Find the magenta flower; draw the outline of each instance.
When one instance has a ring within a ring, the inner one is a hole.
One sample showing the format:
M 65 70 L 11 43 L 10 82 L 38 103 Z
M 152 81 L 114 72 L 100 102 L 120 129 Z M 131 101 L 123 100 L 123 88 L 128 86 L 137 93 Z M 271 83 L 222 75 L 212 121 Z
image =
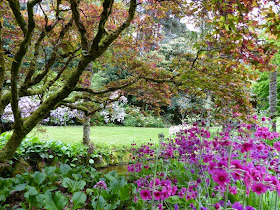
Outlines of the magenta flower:
M 233 209 L 239 210 L 243 210 L 243 208 L 242 204 L 238 203 L 240 202 L 235 202 L 232 206 Z
M 253 144 L 251 143 L 244 143 L 243 145 L 242 143 L 241 152 L 244 153 L 250 151 L 253 149 Z
M 251 187 L 252 191 L 259 195 L 261 195 L 261 194 L 266 192 L 267 190 L 267 188 L 264 184 L 260 183 L 254 183 Z
M 280 142 L 274 142 L 273 146 L 274 146 L 275 149 L 279 152 L 280 152 Z
M 149 190 L 147 189 L 142 189 L 140 192 L 140 196 L 143 200 L 147 200 L 151 199 L 151 194 Z
M 223 170 L 217 170 L 213 176 L 214 177 L 212 177 L 215 182 L 223 187 L 225 186 L 225 184 L 230 182 L 230 180 L 229 176 L 227 172 Z
M 237 190 L 237 186 L 231 187 L 233 186 L 229 186 L 229 192 L 234 195 L 235 195 L 239 192 Z
M 162 197 L 162 192 L 160 191 L 156 191 L 153 193 L 155 200 L 160 200 Z

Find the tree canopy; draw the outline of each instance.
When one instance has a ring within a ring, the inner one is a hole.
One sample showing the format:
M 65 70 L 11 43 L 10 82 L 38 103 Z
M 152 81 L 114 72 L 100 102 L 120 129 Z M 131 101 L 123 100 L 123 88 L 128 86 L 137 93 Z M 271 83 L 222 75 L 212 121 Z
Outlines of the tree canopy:
M 279 18 L 273 7 L 280 2 L 276 0 L 268 3 L 258 0 L 250 1 L 246 0 L 174 1 L 140 0 L 120 1 L 108 0 L 91 2 L 84 0 L 55 0 L 51 1 L 37 0 L 22 1 L 16 0 L 1 0 L 0 45 L 0 117 L 6 107 L 10 102 L 14 118 L 13 132 L 10 138 L 0 153 L 0 163 L 11 158 L 24 137 L 28 133 L 55 108 L 63 104 L 86 98 L 90 101 L 111 91 L 134 85 L 133 91 L 141 97 L 137 85 L 146 88 L 145 93 L 153 104 L 158 102 L 150 97 L 151 92 L 159 94 L 158 97 L 170 97 L 170 89 L 166 82 L 174 81 L 175 86 L 195 93 L 215 92 L 217 103 L 222 109 L 233 97 L 235 102 L 231 103 L 230 109 L 242 106 L 247 107 L 246 83 L 251 77 L 251 72 L 245 67 L 252 65 L 259 69 L 267 69 L 272 55 L 277 51 L 274 42 L 266 42 L 260 39 L 260 31 L 268 32 L 279 40 Z M 134 59 L 153 49 L 158 49 L 163 30 L 160 23 L 170 24 L 167 20 L 172 17 L 188 17 L 188 21 L 196 27 L 203 21 L 212 26 L 194 48 L 194 54 L 185 53 L 177 56 L 173 59 L 168 71 L 154 65 L 151 58 L 144 60 Z M 129 69 L 127 77 L 98 90 L 82 85 L 87 82 L 85 70 L 90 63 L 98 61 L 102 65 L 106 65 L 108 60 L 122 64 L 124 69 Z M 25 96 L 33 96 L 40 99 L 40 106 L 27 117 L 23 117 L 19 109 L 19 99 Z M 150 82 L 148 86 L 142 86 L 145 81 Z M 158 87 L 153 82 L 162 83 Z

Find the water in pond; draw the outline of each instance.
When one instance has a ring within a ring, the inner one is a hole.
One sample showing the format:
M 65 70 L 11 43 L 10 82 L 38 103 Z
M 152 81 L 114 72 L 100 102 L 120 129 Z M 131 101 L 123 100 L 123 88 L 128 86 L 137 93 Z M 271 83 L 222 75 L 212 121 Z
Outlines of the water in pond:
M 125 175 L 127 172 L 127 165 L 114 165 L 112 166 L 108 166 L 103 168 L 97 169 L 99 171 L 103 173 L 107 173 L 114 170 L 115 171 L 120 175 Z

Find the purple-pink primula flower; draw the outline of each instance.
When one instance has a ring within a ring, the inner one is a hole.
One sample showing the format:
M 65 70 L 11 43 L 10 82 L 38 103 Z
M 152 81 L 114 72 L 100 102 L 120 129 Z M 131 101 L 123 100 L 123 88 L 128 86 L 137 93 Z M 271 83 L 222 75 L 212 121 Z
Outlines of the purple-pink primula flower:
M 223 170 L 217 170 L 213 175 L 213 177 L 212 177 L 214 181 L 218 184 L 223 187 L 228 183 L 230 182 L 230 180 L 229 176 L 227 172 Z
M 251 187 L 252 191 L 259 195 L 260 195 L 266 192 L 267 191 L 267 187 L 263 184 L 261 183 L 253 183 Z
M 275 149 L 279 152 L 280 152 L 280 142 L 274 142 L 273 146 L 274 146 Z
M 151 198 L 151 194 L 149 190 L 147 189 L 142 189 L 140 192 L 140 196 L 142 199 L 143 200 L 150 200 Z
M 153 193 L 155 200 L 160 200 L 162 197 L 162 192 L 160 191 L 156 191 Z
M 242 143 L 241 152 L 244 153 L 250 151 L 253 149 L 253 144 L 251 143 L 244 143 L 243 145 Z

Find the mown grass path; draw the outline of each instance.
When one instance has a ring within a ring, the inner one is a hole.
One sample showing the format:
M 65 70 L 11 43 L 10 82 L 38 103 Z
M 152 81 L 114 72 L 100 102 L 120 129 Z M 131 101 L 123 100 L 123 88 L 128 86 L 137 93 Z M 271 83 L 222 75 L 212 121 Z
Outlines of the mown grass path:
M 168 128 L 153 128 L 131 127 L 119 127 L 99 126 L 91 127 L 91 141 L 95 144 L 99 146 L 129 146 L 134 142 L 138 144 L 151 142 L 156 144 L 158 141 L 158 133 L 164 133 L 165 137 L 169 137 L 169 132 Z M 82 141 L 83 133 L 82 126 L 43 126 L 44 133 L 38 132 L 38 130 L 34 129 L 31 134 L 40 138 L 45 139 L 51 139 L 60 140 L 66 143 L 77 143 Z

